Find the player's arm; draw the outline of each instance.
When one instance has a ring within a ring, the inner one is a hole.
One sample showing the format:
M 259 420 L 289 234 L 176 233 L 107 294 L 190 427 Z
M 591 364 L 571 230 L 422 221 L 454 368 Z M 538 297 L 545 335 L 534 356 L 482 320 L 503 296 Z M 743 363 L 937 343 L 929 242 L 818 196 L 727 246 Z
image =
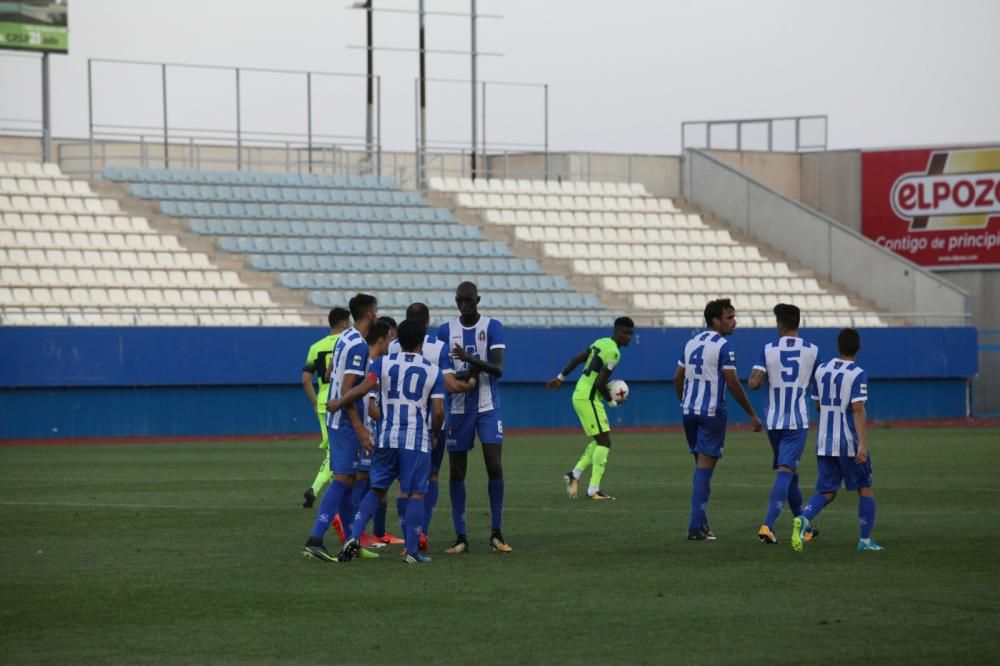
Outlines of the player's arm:
M 489 350 L 485 361 L 475 357 L 470 354 L 460 345 L 456 344 L 453 349 L 453 354 L 460 360 L 467 363 L 478 372 L 483 372 L 497 378 L 501 378 L 503 374 L 504 358 L 504 347 L 494 347 Z
M 566 378 L 575 368 L 586 360 L 592 349 L 588 347 L 572 358 L 558 375 L 546 383 L 547 387 L 552 390 L 556 390 L 562 385 Z
M 751 418 L 751 424 L 754 432 L 759 432 L 764 428 L 748 398 L 738 377 L 735 368 L 723 368 L 723 373 L 728 388 L 734 398 Z
M 444 409 L 444 399 L 440 397 L 433 397 L 431 403 L 432 418 L 431 421 L 431 427 L 433 435 L 433 441 L 436 443 L 438 439 L 438 434 L 442 430 L 445 418 Z
M 858 442 L 857 453 L 854 458 L 854 462 L 858 464 L 862 464 L 866 462 L 869 455 L 866 443 L 866 413 L 865 402 L 863 400 L 852 403 L 851 407 L 858 436 Z
M 606 365 L 600 369 L 595 384 L 597 390 L 604 399 L 606 401 L 612 405 L 617 407 L 618 403 L 612 397 L 608 388 L 608 383 L 612 370 Z
M 685 377 L 685 373 L 686 369 L 685 366 L 678 364 L 673 380 L 673 383 L 678 400 L 682 400 L 683 396 Z
M 327 411 L 332 414 L 347 406 L 348 404 L 353 405 L 358 401 L 366 397 L 370 391 L 378 385 L 378 377 L 373 373 L 369 373 L 367 377 L 360 383 L 355 386 L 351 387 L 358 376 L 351 374 L 345 374 L 341 398 L 337 399 L 330 399 L 327 404 Z
M 371 419 L 377 421 L 381 421 L 382 417 L 381 411 L 375 396 L 369 393 L 368 396 L 368 413 Z
M 305 369 L 304 367 L 301 377 L 301 381 L 304 391 L 313 407 L 316 408 L 317 398 L 313 381 L 313 374 L 311 369 Z
M 765 383 L 767 375 L 765 370 L 758 367 L 754 367 L 748 381 L 748 387 L 752 390 L 756 390 L 761 387 Z
M 454 372 L 449 372 L 444 375 L 443 384 L 446 391 L 450 393 L 460 393 L 469 391 L 476 387 L 477 381 L 475 377 L 469 377 L 465 379 L 461 379 L 457 378 Z
M 356 400 L 363 399 L 367 394 L 371 387 L 364 388 L 365 379 L 356 387 L 359 376 L 352 373 L 345 373 L 343 378 L 341 391 L 344 396 L 352 395 L 351 390 L 355 388 L 362 389 L 355 399 L 350 402 L 342 403 L 341 407 L 352 426 L 358 439 L 365 451 L 370 452 L 373 446 L 370 432 L 364 423 L 357 409 Z

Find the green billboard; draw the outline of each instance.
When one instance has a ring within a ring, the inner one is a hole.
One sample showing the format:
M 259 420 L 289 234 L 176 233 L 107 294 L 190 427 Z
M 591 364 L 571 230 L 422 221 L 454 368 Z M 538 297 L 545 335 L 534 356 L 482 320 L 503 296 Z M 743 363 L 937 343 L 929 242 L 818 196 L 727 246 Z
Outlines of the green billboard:
M 19 2 L 0 1 L 0 48 L 37 51 L 68 52 L 68 0 L 23 0 Z

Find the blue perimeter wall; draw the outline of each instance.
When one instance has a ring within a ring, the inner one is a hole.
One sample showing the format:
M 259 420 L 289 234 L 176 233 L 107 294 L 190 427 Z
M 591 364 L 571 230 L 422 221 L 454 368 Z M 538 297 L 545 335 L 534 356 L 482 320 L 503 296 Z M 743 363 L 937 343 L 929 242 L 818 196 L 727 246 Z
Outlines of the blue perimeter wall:
M 281 435 L 314 432 L 319 426 L 298 382 L 309 345 L 326 334 L 322 329 L 280 328 L 82 328 L 0 327 L 0 439 L 145 436 Z M 969 380 L 977 373 L 977 344 L 975 328 L 862 329 L 863 348 L 858 361 L 869 373 L 870 385 L 869 413 L 874 420 L 967 417 Z M 571 385 L 558 392 L 547 391 L 542 384 L 557 373 L 570 357 L 610 331 L 603 329 L 508 329 L 503 395 L 504 420 L 506 428 L 554 428 L 578 426 L 570 401 Z M 681 349 L 694 331 L 686 329 L 638 329 L 614 376 L 630 382 L 631 399 L 620 408 L 609 411 L 613 426 L 679 425 L 680 416 L 671 381 Z M 747 328 L 732 335 L 740 377 L 745 380 L 761 347 L 777 336 L 773 330 Z M 837 329 L 802 330 L 802 335 L 820 346 L 823 359 L 834 356 Z M 746 422 L 745 413 L 730 399 L 730 422 Z M 750 393 L 757 411 L 763 411 L 763 392 Z

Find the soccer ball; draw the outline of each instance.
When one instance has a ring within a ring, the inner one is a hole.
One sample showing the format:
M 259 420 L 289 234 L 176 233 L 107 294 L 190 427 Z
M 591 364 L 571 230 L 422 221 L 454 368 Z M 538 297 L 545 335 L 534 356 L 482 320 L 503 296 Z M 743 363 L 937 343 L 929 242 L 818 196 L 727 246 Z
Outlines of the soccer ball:
M 609 392 L 615 404 L 621 404 L 628 398 L 629 392 L 629 388 L 625 381 L 618 379 L 610 381 L 608 385 Z

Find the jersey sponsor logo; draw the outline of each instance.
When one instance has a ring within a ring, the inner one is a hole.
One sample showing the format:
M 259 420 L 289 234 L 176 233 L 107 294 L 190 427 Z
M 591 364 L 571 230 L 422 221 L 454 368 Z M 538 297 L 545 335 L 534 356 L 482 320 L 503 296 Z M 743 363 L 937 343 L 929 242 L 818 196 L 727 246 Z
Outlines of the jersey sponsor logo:
M 484 342 L 486 339 L 487 334 L 486 333 L 485 329 L 479 331 L 478 338 L 480 342 Z
M 868 389 L 867 384 L 861 384 L 859 387 L 859 392 L 864 395 L 867 395 Z

